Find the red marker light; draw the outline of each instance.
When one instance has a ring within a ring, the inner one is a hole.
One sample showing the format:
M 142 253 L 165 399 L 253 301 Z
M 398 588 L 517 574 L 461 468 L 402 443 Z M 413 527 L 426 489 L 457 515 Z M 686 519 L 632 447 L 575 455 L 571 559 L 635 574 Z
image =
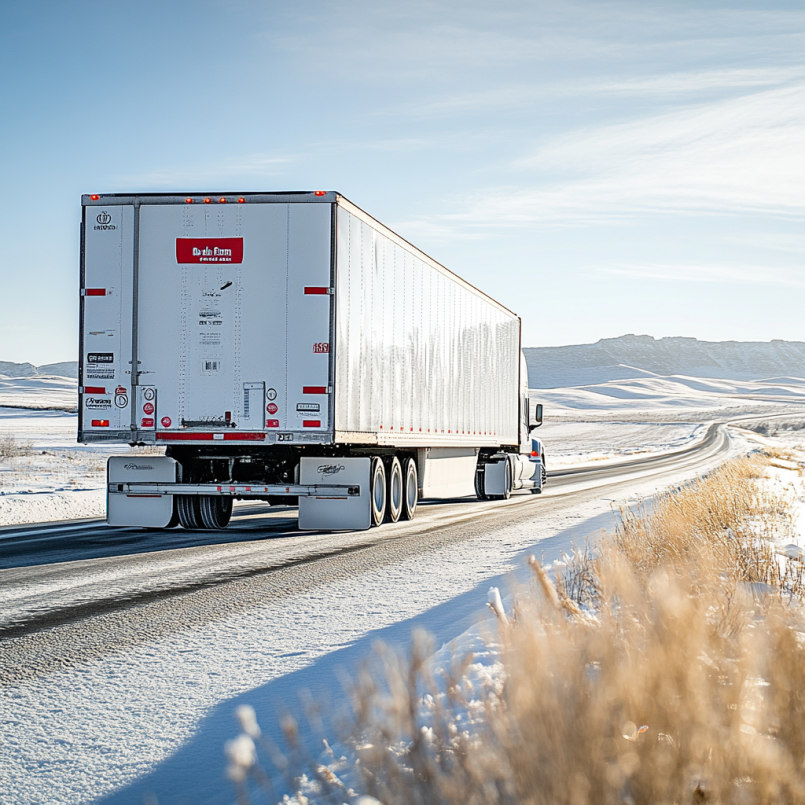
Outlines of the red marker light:
M 532 451 L 531 454 L 532 457 L 538 457 L 538 452 L 534 451 Z
M 244 197 L 240 197 L 239 199 L 238 197 L 238 203 L 243 203 L 245 202 L 245 198 Z
M 316 196 L 324 196 L 326 192 L 327 191 L 315 191 L 314 194 Z
M 185 199 L 185 201 L 186 203 L 191 204 L 193 203 L 193 199 L 189 197 Z
M 99 200 L 99 195 L 95 194 L 93 194 L 90 196 L 91 200 Z
M 91 420 L 91 427 L 109 427 L 109 420 Z
M 226 198 L 222 197 L 219 199 L 219 203 L 226 203 Z
M 204 203 L 211 203 L 211 199 L 208 197 L 204 199 Z

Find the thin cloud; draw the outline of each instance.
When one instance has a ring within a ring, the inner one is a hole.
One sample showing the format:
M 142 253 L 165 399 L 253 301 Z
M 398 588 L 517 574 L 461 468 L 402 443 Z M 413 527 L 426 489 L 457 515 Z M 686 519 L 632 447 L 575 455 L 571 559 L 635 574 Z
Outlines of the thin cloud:
M 730 264 L 726 265 L 710 264 L 662 264 L 642 263 L 636 264 L 592 268 L 594 273 L 646 280 L 707 283 L 779 285 L 801 288 L 805 287 L 805 281 L 800 270 L 774 267 L 764 264 L 752 265 Z
M 161 170 L 128 175 L 118 176 L 116 180 L 123 186 L 176 187 L 186 187 L 203 184 L 210 185 L 231 180 L 233 177 L 252 176 L 257 177 L 281 175 L 286 172 L 288 167 L 295 162 L 297 158 L 286 156 L 270 156 L 257 154 L 238 160 L 231 160 L 208 167 L 191 167 L 168 170 Z
M 792 218 L 805 212 L 805 162 L 802 145 L 805 140 L 805 82 L 788 87 L 772 89 L 733 99 L 713 102 L 622 124 L 589 129 L 538 148 L 532 156 L 512 163 L 512 170 L 530 175 L 532 188 L 503 188 L 479 194 L 466 212 L 450 217 L 454 220 L 477 225 L 523 224 L 531 222 L 578 223 L 624 219 L 647 213 L 726 214 L 752 212 Z

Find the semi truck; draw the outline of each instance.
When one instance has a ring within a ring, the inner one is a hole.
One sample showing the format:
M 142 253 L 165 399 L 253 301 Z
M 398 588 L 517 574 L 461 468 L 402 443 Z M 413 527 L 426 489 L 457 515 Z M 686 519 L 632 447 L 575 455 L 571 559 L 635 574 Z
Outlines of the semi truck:
M 516 489 L 540 492 L 546 480 L 543 446 L 531 433 L 542 423 L 542 406 L 530 399 L 518 316 L 431 258 L 335 191 L 191 194 L 95 194 L 82 196 L 78 442 L 152 447 L 110 457 L 107 466 L 107 520 L 110 525 L 158 528 L 219 529 L 228 525 L 234 500 L 259 500 L 278 505 L 297 505 L 300 530 L 363 529 L 414 517 L 419 500 L 463 497 L 506 498 Z

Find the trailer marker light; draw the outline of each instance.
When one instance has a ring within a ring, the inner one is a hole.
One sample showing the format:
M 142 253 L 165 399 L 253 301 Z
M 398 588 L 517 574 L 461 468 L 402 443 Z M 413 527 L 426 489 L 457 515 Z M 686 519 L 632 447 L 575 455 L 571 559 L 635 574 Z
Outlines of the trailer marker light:
M 322 394 L 322 395 L 327 393 L 327 388 L 320 386 L 306 386 L 302 388 L 303 394 Z
M 221 197 L 219 200 L 219 203 L 226 203 L 226 199 L 225 197 Z
M 538 457 L 539 455 L 540 454 L 536 451 L 532 451 L 531 454 L 532 457 Z
M 309 295 L 328 295 L 329 291 L 329 288 L 325 286 L 306 286 L 304 289 L 304 294 Z
M 185 199 L 185 201 L 186 203 L 191 204 L 193 203 L 193 199 L 189 197 Z
M 324 196 L 326 193 L 326 191 L 315 191 L 314 194 L 316 196 Z
M 93 394 L 104 395 L 106 394 L 105 387 L 84 387 L 84 394 Z
M 109 420 L 91 420 L 91 427 L 109 427 Z
M 85 296 L 106 296 L 106 288 L 86 288 L 85 291 Z
M 245 202 L 245 198 L 243 197 L 239 197 L 238 199 L 238 203 L 243 203 Z
M 322 426 L 320 420 L 303 420 L 303 427 L 311 427 L 318 428 Z
M 93 194 L 90 196 L 91 200 L 99 200 L 100 196 L 96 194 Z
M 211 203 L 211 199 L 208 197 L 204 199 L 204 203 Z

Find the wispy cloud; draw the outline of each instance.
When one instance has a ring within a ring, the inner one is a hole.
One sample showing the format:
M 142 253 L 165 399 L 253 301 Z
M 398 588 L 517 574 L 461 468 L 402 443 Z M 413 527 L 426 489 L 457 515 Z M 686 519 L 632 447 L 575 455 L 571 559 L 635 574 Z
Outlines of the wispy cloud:
M 296 157 L 255 154 L 243 158 L 226 160 L 203 166 L 194 165 L 118 176 L 116 180 L 123 189 L 127 187 L 166 187 L 186 189 L 201 185 L 213 186 L 222 182 L 227 183 L 234 178 L 249 177 L 274 177 L 285 173 L 290 165 L 296 161 Z
M 529 157 L 515 161 L 510 168 L 529 177 L 531 186 L 524 190 L 522 178 L 517 186 L 490 190 L 478 195 L 464 212 L 448 218 L 478 226 L 540 222 L 572 224 L 629 218 L 646 213 L 727 214 L 751 212 L 786 217 L 798 216 L 805 212 L 805 150 L 805 81 L 788 87 L 771 89 L 620 124 L 594 128 L 542 145 Z
M 764 264 L 751 265 L 743 264 L 673 264 L 639 263 L 639 264 L 598 267 L 590 267 L 593 273 L 619 276 L 645 280 L 658 280 L 681 282 L 776 285 L 805 288 L 805 278 L 799 269 L 775 267 Z

